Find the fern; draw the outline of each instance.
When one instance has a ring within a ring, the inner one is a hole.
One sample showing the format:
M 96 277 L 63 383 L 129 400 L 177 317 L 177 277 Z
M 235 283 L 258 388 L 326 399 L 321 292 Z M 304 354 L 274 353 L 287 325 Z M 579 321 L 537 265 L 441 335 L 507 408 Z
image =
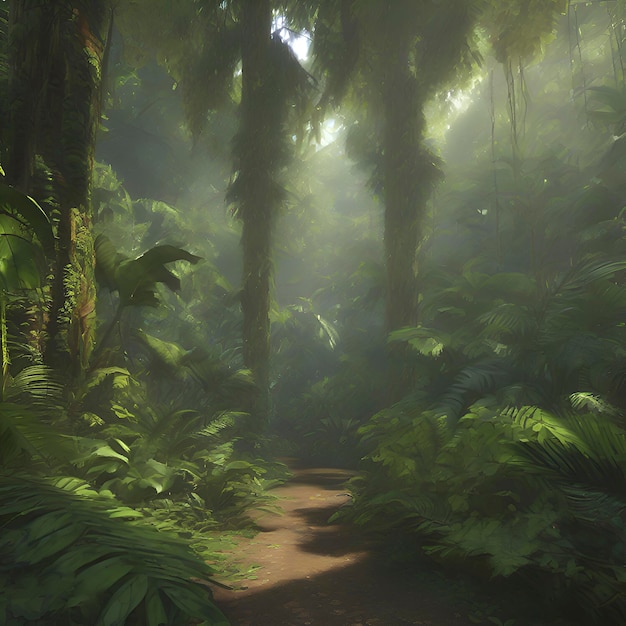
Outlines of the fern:
M 120 624 L 133 623 L 137 619 L 154 626 L 161 623 L 182 623 L 196 617 L 206 626 L 227 626 L 228 622 L 212 602 L 207 587 L 195 581 L 210 581 L 213 570 L 192 553 L 185 544 L 171 536 L 131 520 L 143 517 L 139 513 L 92 492 L 88 486 L 78 480 L 65 478 L 45 480 L 18 474 L 0 477 L 0 521 L 3 531 L 0 541 L 0 578 L 2 589 L 0 596 L 0 615 L 7 624 L 17 619 L 22 623 Z
M 465 411 L 476 399 L 493 393 L 499 388 L 507 385 L 514 381 L 514 371 L 509 363 L 502 359 L 486 359 L 466 367 L 459 372 L 454 381 L 442 395 L 435 405 L 434 409 L 437 414 L 445 416 L 454 425 L 462 416 Z

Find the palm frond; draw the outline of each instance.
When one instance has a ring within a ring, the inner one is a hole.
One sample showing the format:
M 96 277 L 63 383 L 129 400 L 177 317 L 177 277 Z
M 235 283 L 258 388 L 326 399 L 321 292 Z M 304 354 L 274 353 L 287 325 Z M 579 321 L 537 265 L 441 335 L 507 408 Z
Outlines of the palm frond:
M 478 317 L 477 321 L 485 327 L 481 335 L 486 338 L 491 338 L 505 341 L 512 338 L 517 342 L 521 341 L 533 335 L 537 329 L 537 320 L 534 311 L 529 306 L 522 306 L 512 303 L 502 303 Z
M 61 401 L 64 388 L 62 383 L 57 377 L 52 369 L 43 365 L 33 365 L 23 369 L 11 378 L 5 389 L 5 396 L 7 400 L 15 400 L 19 399 L 27 405 L 50 408 Z
M 43 421 L 39 412 L 31 410 L 22 404 L 3 402 L 0 405 L 0 468 L 22 467 L 43 462 L 48 464 L 55 460 L 59 463 L 66 463 L 75 455 L 75 448 L 72 439 L 62 434 L 55 428 Z
M 622 494 L 626 488 L 626 439 L 623 431 L 606 418 L 593 414 L 568 416 L 559 426 L 543 424 L 551 436 L 534 441 L 521 442 L 515 446 L 521 457 L 530 463 L 526 466 L 529 470 L 540 473 L 544 472 L 553 480 L 562 485 L 569 485 L 573 483 L 616 494 Z
M 555 281 L 548 294 L 547 310 L 550 310 L 553 306 L 555 314 L 559 311 L 567 311 L 567 306 L 571 304 L 571 301 L 585 295 L 586 289 L 595 284 L 612 278 L 618 273 L 626 270 L 626 261 L 612 261 L 598 260 L 594 258 L 585 258 Z
M 216 626 L 227 626 L 227 621 L 211 600 L 209 590 L 198 582 L 210 580 L 214 572 L 203 560 L 193 554 L 186 544 L 171 535 L 133 520 L 143 517 L 137 511 L 119 505 L 115 500 L 98 496 L 82 481 L 69 478 L 45 480 L 18 474 L 0 477 L 0 523 L 3 529 L 0 539 L 0 582 L 4 591 L 0 599 L 0 612 L 11 621 L 105 623 L 128 624 L 132 615 L 141 614 L 146 623 L 183 623 L 194 617 Z
M 612 416 L 618 414 L 618 409 L 610 404 L 604 397 L 596 393 L 580 391 L 570 394 L 569 398 L 573 409 L 577 410 L 597 413 Z
M 437 414 L 445 415 L 451 424 L 455 424 L 461 417 L 465 409 L 477 399 L 495 391 L 499 388 L 507 385 L 514 379 L 514 373 L 509 363 L 503 359 L 485 359 L 465 367 L 458 373 L 453 382 L 441 396 L 435 405 L 434 409 Z

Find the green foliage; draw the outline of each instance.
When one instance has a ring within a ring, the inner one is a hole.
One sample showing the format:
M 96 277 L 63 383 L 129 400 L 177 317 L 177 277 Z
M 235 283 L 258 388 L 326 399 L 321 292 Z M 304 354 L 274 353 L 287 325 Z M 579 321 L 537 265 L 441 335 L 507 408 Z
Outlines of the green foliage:
M 159 303 L 156 288 L 157 283 L 163 283 L 173 292 L 181 289 L 180 279 L 166 268 L 167 264 L 181 260 L 196 264 L 200 258 L 182 249 L 169 245 L 160 245 L 154 247 L 135 259 L 129 259 L 117 251 L 106 235 L 99 234 L 95 241 L 96 277 L 101 285 L 118 292 L 119 298 L 116 313 L 108 328 L 102 338 L 98 349 L 99 353 L 106 347 L 111 334 L 120 322 L 125 308 L 132 306 L 146 306 L 157 307 Z
M 47 261 L 54 256 L 54 238 L 50 221 L 39 205 L 31 198 L 22 194 L 10 186 L 0 183 L 0 275 L 4 292 L 16 292 L 26 289 L 34 289 L 41 286 L 47 269 Z
M 186 544 L 172 536 L 133 520 L 143 517 L 134 510 L 120 505 L 115 500 L 98 495 L 86 484 L 74 478 L 40 479 L 21 474 L 0 477 L 0 522 L 4 530 L 0 541 L 2 592 L 0 596 L 0 613 L 4 624 L 99 624 L 103 626 L 140 623 L 155 626 L 185 622 L 193 618 L 207 626 L 227 626 L 227 621 L 211 600 L 209 589 L 198 581 L 209 581 L 213 570 L 190 551 Z
M 209 580 L 212 570 L 187 546 L 190 536 L 205 558 L 215 561 L 213 539 L 196 535 L 195 530 L 215 528 L 216 522 L 206 503 L 193 490 L 204 469 L 208 475 L 218 464 L 226 465 L 219 480 L 219 493 L 235 489 L 239 495 L 237 512 L 239 516 L 244 498 L 241 466 L 229 467 L 224 450 L 233 447 L 216 441 L 220 432 L 233 424 L 228 415 L 202 426 L 190 411 L 131 425 L 133 415 L 117 418 L 127 426 L 110 426 L 102 433 L 102 420 L 91 423 L 91 438 L 68 436 L 62 414 L 62 388 L 47 369 L 34 365 L 5 380 L 4 400 L 0 405 L 1 427 L 0 464 L 0 523 L 3 528 L 0 550 L 2 554 L 0 613 L 5 624 L 48 623 L 97 624 L 175 623 L 195 617 L 207 625 L 228 623 L 210 600 L 210 590 L 197 582 Z M 85 385 L 93 391 L 110 379 L 117 394 L 129 392 L 128 372 L 118 367 L 95 372 Z M 59 468 L 74 475 L 48 481 L 39 476 L 59 473 Z M 137 507 L 131 509 L 112 497 L 112 489 Z M 158 496 L 167 507 L 147 504 Z M 90 485 L 74 477 L 80 473 L 89 478 Z M 248 476 L 257 468 L 252 462 L 246 469 Z M 262 492 L 264 487 L 259 480 L 255 491 Z M 131 526 L 125 519 L 137 520 Z M 208 468 L 208 457 L 215 462 Z M 183 543 L 176 535 L 187 537 Z
M 625 453 L 621 373 L 624 341 L 622 315 L 626 292 L 619 281 L 624 263 L 586 258 L 542 284 L 523 274 L 485 274 L 469 269 L 445 282 L 441 273 L 430 278 L 439 282 L 423 299 L 424 326 L 392 333 L 391 341 L 406 341 L 416 351 L 419 377 L 416 389 L 400 403 L 377 414 L 360 431 L 371 470 L 366 479 L 355 483 L 356 503 L 345 515 L 370 530 L 405 539 L 403 554 L 422 549 L 432 556 L 458 565 L 469 558 L 478 571 L 539 581 L 554 599 L 565 604 L 574 600 L 594 620 L 624 621 L 626 605 L 621 571 L 625 563 L 623 530 Z
M 166 291 L 159 293 L 160 308 L 147 307 L 143 310 L 127 311 L 120 328 L 126 350 L 130 349 L 131 335 L 139 329 L 153 337 L 164 338 L 190 346 L 212 346 L 211 351 L 229 353 L 225 360 L 236 361 L 239 332 L 238 294 L 231 285 L 227 276 L 233 277 L 233 251 L 236 247 L 238 235 L 231 224 L 221 224 L 217 215 L 207 216 L 205 208 L 187 205 L 176 206 L 160 201 L 148 199 L 133 200 L 110 168 L 102 166 L 97 168 L 97 187 L 93 192 L 98 198 L 98 229 L 115 244 L 116 250 L 105 244 L 112 266 L 126 257 L 138 256 L 140 250 L 163 241 L 185 241 L 185 247 L 194 247 L 205 260 L 191 268 L 191 263 L 177 263 L 176 274 L 181 286 L 175 298 Z M 114 299 L 106 297 L 106 286 L 101 293 L 98 301 L 99 313 L 103 319 L 112 319 L 121 314 Z M 207 237 L 204 228 L 198 228 L 198 223 L 204 223 L 211 236 Z M 109 283 L 112 271 L 109 264 Z
M 112 367 L 94 371 L 73 399 L 73 428 L 90 436 L 67 436 L 68 421 L 62 419 L 61 388 L 44 368 L 32 367 L 6 380 L 4 402 L 0 404 L 2 431 L 0 454 L 3 493 L 0 508 L 2 562 L 21 564 L 3 571 L 2 609 L 8 623 L 61 623 L 92 624 L 176 623 L 193 617 L 208 625 L 227 623 L 211 602 L 209 590 L 196 582 L 208 580 L 211 571 L 193 551 L 215 563 L 216 538 L 207 534 L 227 524 L 233 527 L 247 524 L 244 515 L 247 508 L 269 502 L 265 492 L 283 472 L 265 461 L 244 458 L 234 452 L 237 412 L 217 413 L 206 404 L 203 412 L 157 406 L 156 395 L 148 404 L 145 389 L 122 368 Z M 77 420 L 93 392 L 109 385 L 111 415 L 105 412 L 107 423 L 90 411 Z M 80 502 L 63 500 L 71 496 L 53 493 L 57 481 L 45 482 L 38 474 L 56 474 L 59 468 L 90 480 L 89 484 L 72 477 L 58 480 L 80 494 Z M 44 577 L 36 592 L 31 585 L 36 573 Z M 130 531 L 118 525 L 128 523 L 118 518 L 136 519 Z M 191 402 L 189 392 L 182 391 L 179 401 Z M 5 510 L 10 506 L 21 508 L 21 516 Z M 58 576 L 63 576 L 64 585 L 58 585 Z M 50 411 L 55 402 L 60 408 Z
M 180 298 L 163 297 L 162 306 L 153 312 L 127 311 L 132 332 L 125 332 L 126 368 L 102 368 L 94 372 L 88 387 L 76 395 L 75 411 L 83 438 L 79 443 L 80 449 L 73 459 L 81 476 L 137 508 L 158 525 L 191 537 L 195 547 L 200 545 L 207 558 L 215 559 L 214 541 L 200 535 L 226 525 L 236 527 L 248 524 L 244 512 L 250 507 L 262 505 L 270 500 L 265 491 L 285 472 L 267 461 L 242 455 L 237 449 L 244 428 L 246 400 L 257 392 L 249 371 L 239 369 L 238 327 L 224 297 L 237 298 L 225 277 L 211 261 L 216 260 L 224 243 L 217 235 L 208 239 L 198 225 L 198 220 L 206 220 L 203 210 L 146 199 L 133 201 L 111 170 L 101 167 L 99 173 L 98 209 L 102 234 L 97 240 L 98 270 L 102 286 L 115 287 L 135 264 L 139 278 L 152 280 L 148 286 L 154 296 L 155 283 L 161 280 L 171 288 L 180 288 Z M 177 259 L 193 262 L 199 259 L 178 247 L 158 245 L 134 261 L 116 250 L 118 246 L 131 255 L 137 255 L 138 242 L 146 246 L 164 240 L 184 240 L 209 259 L 190 275 L 182 268 L 178 279 L 164 265 Z M 137 289 L 121 284 L 119 305 L 133 302 Z M 103 296 L 102 313 L 106 314 L 106 300 Z
M 126 367 L 106 366 L 91 370 L 64 390 L 48 371 L 38 366 L 9 373 L 8 360 L 3 384 L 1 461 L 4 475 L 36 484 L 29 492 L 42 508 L 13 517 L 5 525 L 2 562 L 20 562 L 21 570 L 2 598 L 8 623 L 167 623 L 179 623 L 195 617 L 207 624 L 227 623 L 211 602 L 209 590 L 191 580 L 207 580 L 211 572 L 187 546 L 212 561 L 220 560 L 215 553 L 216 538 L 206 534 L 226 524 L 234 527 L 247 524 L 245 509 L 269 502 L 265 492 L 284 471 L 262 460 L 243 457 L 235 450 L 242 413 L 235 409 L 242 393 L 250 393 L 253 385 L 246 371 L 231 370 L 224 361 L 201 351 L 184 351 L 179 345 L 139 331 L 132 342 L 136 360 Z M 157 281 L 177 290 L 181 282 L 164 265 L 180 259 L 195 263 L 199 258 L 173 246 L 157 246 L 134 261 L 117 253 L 105 238 L 98 242 L 106 284 L 120 290 L 120 313 L 125 306 L 154 300 Z M 39 494 L 40 473 L 56 474 L 62 471 L 91 481 L 81 488 L 81 500 L 76 506 L 55 501 L 56 495 Z M 39 541 L 39 528 L 42 542 L 47 541 L 50 529 L 70 543 L 53 544 L 45 555 L 45 572 L 32 555 L 41 549 L 27 538 L 33 536 Z M 118 517 L 136 518 L 132 532 L 114 526 L 127 523 Z M 31 584 L 36 572 L 46 579 L 35 594 Z M 70 520 L 55 514 L 60 507 L 75 513 Z M 63 576 L 66 586 L 55 584 L 57 576 Z M 102 529 L 99 539 L 94 535 L 96 527 Z M 114 492 L 127 506 L 112 498 Z M 24 481 L 14 489 L 24 491 Z M 147 377 L 139 370 L 145 363 Z M 150 525 L 162 530 L 157 536 Z M 103 548 L 93 552 L 94 542 Z M 23 544 L 13 539 L 26 536 Z
M 521 274 L 483 274 L 467 268 L 461 276 L 432 275 L 430 280 L 438 280 L 423 299 L 424 326 L 413 329 L 406 329 L 390 335 L 391 341 L 406 341 L 422 356 L 423 372 L 438 395 L 437 411 L 454 421 L 461 417 L 465 408 L 476 398 L 497 392 L 503 402 L 545 403 L 569 406 L 569 395 L 581 391 L 597 392 L 613 399 L 621 383 L 606 374 L 610 371 L 619 371 L 622 354 L 623 330 L 620 311 L 626 302 L 624 289 L 614 283 L 615 278 L 623 269 L 623 263 L 586 259 L 540 287 L 532 278 Z
M 622 134 L 623 90 L 604 86 L 615 78 L 588 73 L 610 63 L 620 85 L 618 54 L 607 63 L 605 17 L 621 32 L 615 6 L 579 26 L 577 17 L 590 7 L 576 4 L 576 35 L 595 29 L 602 48 L 562 68 L 541 83 L 518 59 L 536 57 L 554 30 L 554 18 L 565 2 L 512 1 L 393 3 L 286 3 L 292 24 L 314 33 L 314 51 L 324 72 L 319 115 L 346 95 L 350 76 L 352 101 L 336 114 L 336 127 L 360 115 L 349 134 L 348 153 L 369 169 L 375 194 L 383 199 L 382 95 L 395 67 L 410 68 L 405 95 L 419 85 L 419 101 L 405 108 L 412 122 L 398 124 L 403 137 L 427 131 L 416 110 L 435 97 L 446 110 L 491 47 L 507 68 L 508 87 L 499 93 L 497 80 L 486 81 L 489 61 L 471 94 L 484 117 L 457 145 L 473 160 L 471 174 L 449 167 L 449 182 L 422 220 L 428 236 L 420 251 L 420 326 L 394 330 L 388 342 L 407 345 L 416 385 L 401 402 L 384 410 L 386 368 L 381 303 L 386 291 L 378 208 L 370 205 L 335 144 L 293 164 L 294 178 L 283 188 L 286 164 L 301 145 L 303 128 L 321 131 L 318 118 L 292 135 L 293 120 L 304 121 L 313 82 L 275 33 L 271 43 L 271 66 L 254 114 L 267 113 L 266 124 L 245 123 L 235 141 L 235 171 L 228 197 L 239 212 L 257 215 L 261 192 L 289 209 L 276 230 L 277 302 L 271 311 L 275 357 L 271 380 L 278 432 L 301 442 L 299 452 L 325 462 L 355 464 L 365 454 L 367 475 L 355 483 L 356 505 L 343 511 L 360 524 L 398 539 L 405 557 L 423 547 L 434 557 L 502 576 L 535 579 L 555 598 L 575 597 L 588 614 L 623 623 L 624 408 L 626 384 L 622 140 L 599 159 L 602 124 Z M 196 152 L 187 162 L 203 172 L 197 208 L 190 199 L 174 205 L 170 195 L 184 190 L 169 157 L 158 164 L 171 185 L 154 184 L 154 195 L 169 201 L 133 200 L 109 169 L 101 167 L 94 197 L 100 239 L 96 243 L 101 284 L 120 293 L 112 328 L 128 305 L 155 304 L 158 281 L 184 296 L 149 312 L 129 310 L 123 363 L 94 370 L 71 389 L 67 420 L 26 409 L 26 394 L 12 395 L 21 374 L 33 389 L 47 390 L 36 369 L 5 377 L 0 452 L 5 467 L 34 469 L 57 463 L 91 481 L 90 502 L 105 502 L 109 491 L 153 524 L 190 537 L 196 546 L 221 523 L 238 526 L 247 507 L 266 503 L 264 492 L 282 472 L 275 465 L 239 451 L 248 396 L 254 393 L 250 373 L 241 368 L 239 295 L 226 280 L 238 274 L 234 228 L 198 225 L 205 214 L 221 212 L 221 189 L 227 186 L 224 164 L 208 166 Z M 197 147 L 231 145 L 235 103 L 240 97 L 238 58 L 242 41 L 236 3 L 181 3 L 173 13 L 167 1 L 126 3 L 117 8 L 126 59 L 142 65 L 158 43 L 158 60 L 177 82 L 163 81 L 172 99 L 141 92 L 141 80 L 163 79 L 148 63 L 140 73 L 121 63 L 114 100 L 135 134 L 169 145 L 185 136 L 180 116 L 140 117 L 181 103 Z M 115 621 L 118 609 L 133 621 L 170 622 L 175 606 L 142 562 L 94 588 L 98 599 L 66 607 L 51 590 L 59 620 Z M 51 243 L 14 210 L 2 221 L 6 285 L 35 287 L 46 260 L 40 249 Z M 426 162 L 401 162 L 421 190 L 440 164 L 431 141 Z M 183 248 L 195 250 L 210 261 L 179 278 L 164 266 L 177 260 L 198 261 Z M 61 546 L 77 530 L 56 510 L 41 515 L 58 534 Z M 590 123 L 564 124 L 581 84 Z M 25 535 L 40 518 L 34 513 L 8 520 L 11 541 L 23 520 Z M 560 37 L 558 60 L 575 50 L 573 38 Z M 45 567 L 66 562 L 53 542 Z M 247 277 L 270 268 L 269 257 L 247 269 Z M 13 596 L 21 603 L 36 591 L 25 586 Z M 268 186 L 257 185 L 257 171 L 274 177 Z M 126 567 L 120 559 L 112 561 L 112 578 Z M 388 60 L 399 50 L 407 56 L 398 66 Z M 100 297 L 100 316 L 108 316 L 106 297 Z M 71 599 L 71 582 L 57 592 Z M 86 562 L 77 577 L 98 565 Z
M 327 416 L 319 417 L 324 414 L 322 409 L 317 416 L 318 420 L 316 428 L 309 432 L 305 432 L 303 436 L 304 442 L 302 453 L 320 463 L 324 463 L 336 467 L 352 467 L 357 465 L 359 459 L 357 431 L 360 425 L 360 421 L 353 417 L 339 417 L 331 413 Z M 323 408 L 318 406 L 318 410 Z
M 0 404 L 0 468 L 22 469 L 32 465 L 48 465 L 54 460 L 58 463 L 67 462 L 73 452 L 73 446 L 70 439 L 54 427 L 53 421 L 50 417 L 60 413 L 62 387 L 49 369 L 43 366 L 34 365 L 23 369 L 13 377 L 7 370 L 3 382 L 3 395 Z
M 517 59 L 530 60 L 541 52 L 544 44 L 553 34 L 557 17 L 568 10 L 568 0 L 551 0 L 544 2 L 540 0 L 532 0 L 527 3 L 521 3 L 515 0 L 501 2 L 489 2 L 484 4 L 485 13 L 483 24 L 491 40 L 497 60 L 502 63 Z
M 45 213 L 35 200 L 21 193 L 8 185 L 0 184 L 0 206 L 3 215 L 11 216 L 19 221 L 25 229 L 35 234 L 39 243 L 49 258 L 53 257 L 54 253 L 54 237 L 50 221 Z
M 164 266 L 180 259 L 196 265 L 200 258 L 182 249 L 167 245 L 155 246 L 135 259 L 128 259 L 117 251 L 109 239 L 103 235 L 99 235 L 95 242 L 97 276 L 100 283 L 111 290 L 118 291 L 120 299 L 120 306 L 156 306 L 158 301 L 155 291 L 156 283 L 163 283 L 174 292 L 180 289 L 180 280 Z
M 626 92 L 622 89 L 613 88 L 608 86 L 600 86 L 596 87 L 589 87 L 589 96 L 592 102 L 596 102 L 601 105 L 589 111 L 589 115 L 591 119 L 601 122 L 615 129 L 614 135 L 619 136 L 623 134 L 624 126 L 626 119 Z
M 355 467 L 361 455 L 356 432 L 374 408 L 380 406 L 384 395 L 384 376 L 382 370 L 384 362 L 383 346 L 377 343 L 372 329 L 368 335 L 366 323 L 352 308 L 354 303 L 340 304 L 328 313 L 339 317 L 346 314 L 346 319 L 332 323 L 316 311 L 316 305 L 323 305 L 325 299 L 334 300 L 333 296 L 321 290 L 316 294 L 318 303 L 302 298 L 299 303 L 274 314 L 273 333 L 278 376 L 273 391 L 278 413 L 273 427 L 276 433 L 295 442 L 301 455 L 318 463 L 327 463 L 343 467 Z M 368 283 L 358 269 L 349 279 Z M 360 304 L 362 289 L 355 289 L 355 298 Z M 349 298 L 352 294 L 344 292 L 343 296 Z
M 361 432 L 375 447 L 369 458 L 377 465 L 367 482 L 356 483 L 356 503 L 346 514 L 358 524 L 366 524 L 371 531 L 414 538 L 413 550 L 420 546 L 433 557 L 458 564 L 465 561 L 479 573 L 484 566 L 494 575 L 509 576 L 515 574 L 544 586 L 554 600 L 565 604 L 574 600 L 592 619 L 623 621 L 626 609 L 622 572 L 626 556 L 623 552 L 624 470 L 624 431 L 596 414 L 571 414 L 561 419 L 534 406 L 503 412 L 494 401 L 474 403 L 453 431 L 431 413 L 396 408 L 380 414 Z
M 267 501 L 265 490 L 274 484 L 273 479 L 283 474 L 266 461 L 243 456 L 236 450 L 247 414 L 238 408 L 255 388 L 248 371 L 232 371 L 221 361 L 206 354 L 185 351 L 177 344 L 139 333 L 142 348 L 135 356 L 147 369 L 132 376 L 125 368 L 111 367 L 95 370 L 73 397 L 72 418 L 74 430 L 81 435 L 75 439 L 77 450 L 69 459 L 78 474 L 102 490 L 110 491 L 127 504 L 140 508 L 166 525 L 175 527 L 175 522 L 190 529 L 213 529 L 220 523 L 235 525 L 245 524 L 245 510 Z
M 245 397 L 253 395 L 256 389 L 251 373 L 247 370 L 233 370 L 226 361 L 227 355 L 216 355 L 197 348 L 186 350 L 176 343 L 165 341 L 137 329 L 133 336 L 139 343 L 145 355 L 147 372 L 172 380 L 178 385 L 182 384 L 192 387 L 198 385 L 215 408 L 225 408 L 245 405 Z

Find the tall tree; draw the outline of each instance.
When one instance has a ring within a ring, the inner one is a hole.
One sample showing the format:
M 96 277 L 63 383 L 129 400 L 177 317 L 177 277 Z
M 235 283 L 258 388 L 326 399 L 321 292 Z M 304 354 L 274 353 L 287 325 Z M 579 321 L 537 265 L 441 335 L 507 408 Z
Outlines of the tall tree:
M 86 367 L 93 342 L 95 311 L 94 260 L 91 226 L 90 188 L 96 135 L 99 122 L 103 65 L 111 15 L 109 3 L 84 0 L 67 0 L 52 3 L 39 0 L 11 0 L 8 29 L 10 45 L 9 110 L 11 131 L 8 136 L 6 172 L 8 181 L 23 192 L 36 195 L 35 162 L 39 156 L 49 172 L 55 204 L 52 216 L 56 224 L 58 241 L 49 317 L 46 357 L 49 362 L 67 364 L 67 354 L 73 374 Z
M 281 98 L 274 98 L 270 55 L 272 14 L 269 0 L 241 0 L 241 38 L 242 84 L 240 130 L 235 146 L 235 163 L 237 177 L 230 190 L 243 224 L 241 241 L 243 252 L 243 268 L 241 302 L 243 314 L 243 362 L 254 374 L 261 393 L 255 410 L 264 417 L 268 411 L 270 334 L 270 286 L 272 269 L 271 250 L 272 224 L 277 203 L 281 195 L 276 183 L 276 169 L 282 165 L 279 157 L 282 139 Z
M 273 7 L 271 0 L 233 0 L 222 2 L 215 1 L 203 3 L 201 12 L 196 3 L 185 4 L 180 10 L 195 15 L 195 22 L 187 26 L 179 19 L 172 20 L 172 32 L 156 41 L 154 31 L 140 26 L 142 20 L 136 17 L 141 4 L 129 9 L 124 18 L 124 33 L 135 32 L 140 39 L 151 39 L 167 60 L 168 71 L 181 83 L 185 108 L 190 128 L 197 138 L 205 126 L 209 113 L 224 102 L 224 94 L 229 93 L 237 100 L 240 87 L 239 112 L 239 128 L 233 142 L 233 174 L 227 197 L 235 214 L 242 222 L 243 267 L 241 301 L 243 316 L 243 364 L 253 372 L 260 392 L 250 407 L 259 427 L 266 421 L 269 408 L 270 309 L 272 274 L 272 229 L 284 195 L 279 176 L 288 163 L 293 133 L 292 110 L 302 108 L 310 77 L 300 66 L 290 49 L 272 29 Z M 153 3 L 146 3 L 143 10 L 153 11 Z M 240 85 L 236 64 L 241 61 Z M 186 30 L 186 36 L 181 40 L 181 29 Z
M 272 239 L 273 225 L 283 200 L 284 192 L 280 183 L 281 173 L 290 161 L 291 138 L 295 131 L 290 112 L 292 108 L 300 110 L 305 106 L 310 77 L 300 66 L 287 44 L 282 41 L 278 32 L 272 33 L 272 6 L 270 0 L 240 0 L 241 30 L 242 90 L 240 106 L 240 127 L 234 147 L 235 178 L 228 193 L 242 222 L 243 271 L 241 300 L 243 315 L 243 351 L 244 363 L 254 373 L 259 389 L 259 396 L 253 409 L 261 423 L 266 420 L 269 408 L 270 310 L 273 269 L 272 264 Z
M 417 324 L 419 320 L 417 250 L 423 236 L 422 226 L 428 200 L 439 175 L 437 160 L 425 146 L 426 123 L 424 113 L 426 104 L 439 92 L 454 85 L 480 59 L 472 40 L 476 34 L 475 26 L 487 19 L 497 45 L 508 51 L 517 40 L 509 29 L 522 24 L 536 24 L 537 13 L 552 13 L 563 4 L 560 0 L 538 3 L 531 0 L 511 0 L 505 3 L 459 2 L 452 0 L 382 0 L 375 2 L 362 2 L 358 0 L 337 0 L 320 4 L 315 29 L 315 51 L 318 62 L 326 74 L 326 90 L 320 106 L 339 102 L 350 90 L 354 101 L 365 103 L 358 115 L 360 128 L 367 127 L 367 141 L 354 142 L 365 146 L 369 157 L 375 152 L 372 183 L 380 191 L 385 203 L 385 258 L 387 270 L 386 328 L 388 332 Z M 412 373 L 406 363 L 404 346 L 394 344 L 391 349 L 391 400 L 398 400 L 411 386 Z
M 358 126 L 369 126 L 369 139 L 374 146 L 376 164 L 372 178 L 373 185 L 380 190 L 385 203 L 384 244 L 387 273 L 386 325 L 388 332 L 418 324 L 417 248 L 422 238 L 422 224 L 428 198 L 438 177 L 436 160 L 423 143 L 426 129 L 424 107 L 437 91 L 448 82 L 458 69 L 466 69 L 471 63 L 469 41 L 476 16 L 473 3 L 439 2 L 402 0 L 374 2 L 342 0 L 320 9 L 315 47 L 318 60 L 327 73 L 327 89 L 322 104 L 337 102 L 347 91 L 351 81 L 354 98 L 368 104 L 361 113 Z M 404 348 L 395 344 L 391 351 L 392 364 L 390 381 L 391 397 L 398 400 L 411 385 L 411 370 L 403 364 Z

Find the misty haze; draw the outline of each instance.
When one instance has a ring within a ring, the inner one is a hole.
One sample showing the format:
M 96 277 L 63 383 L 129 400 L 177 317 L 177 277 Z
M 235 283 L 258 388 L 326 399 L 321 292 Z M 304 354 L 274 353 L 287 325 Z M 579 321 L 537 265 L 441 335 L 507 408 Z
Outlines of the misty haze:
M 401 626 L 405 624 L 531 626 L 625 625 L 626 617 L 626 0 L 100 0 L 0 0 L 0 626 Z

